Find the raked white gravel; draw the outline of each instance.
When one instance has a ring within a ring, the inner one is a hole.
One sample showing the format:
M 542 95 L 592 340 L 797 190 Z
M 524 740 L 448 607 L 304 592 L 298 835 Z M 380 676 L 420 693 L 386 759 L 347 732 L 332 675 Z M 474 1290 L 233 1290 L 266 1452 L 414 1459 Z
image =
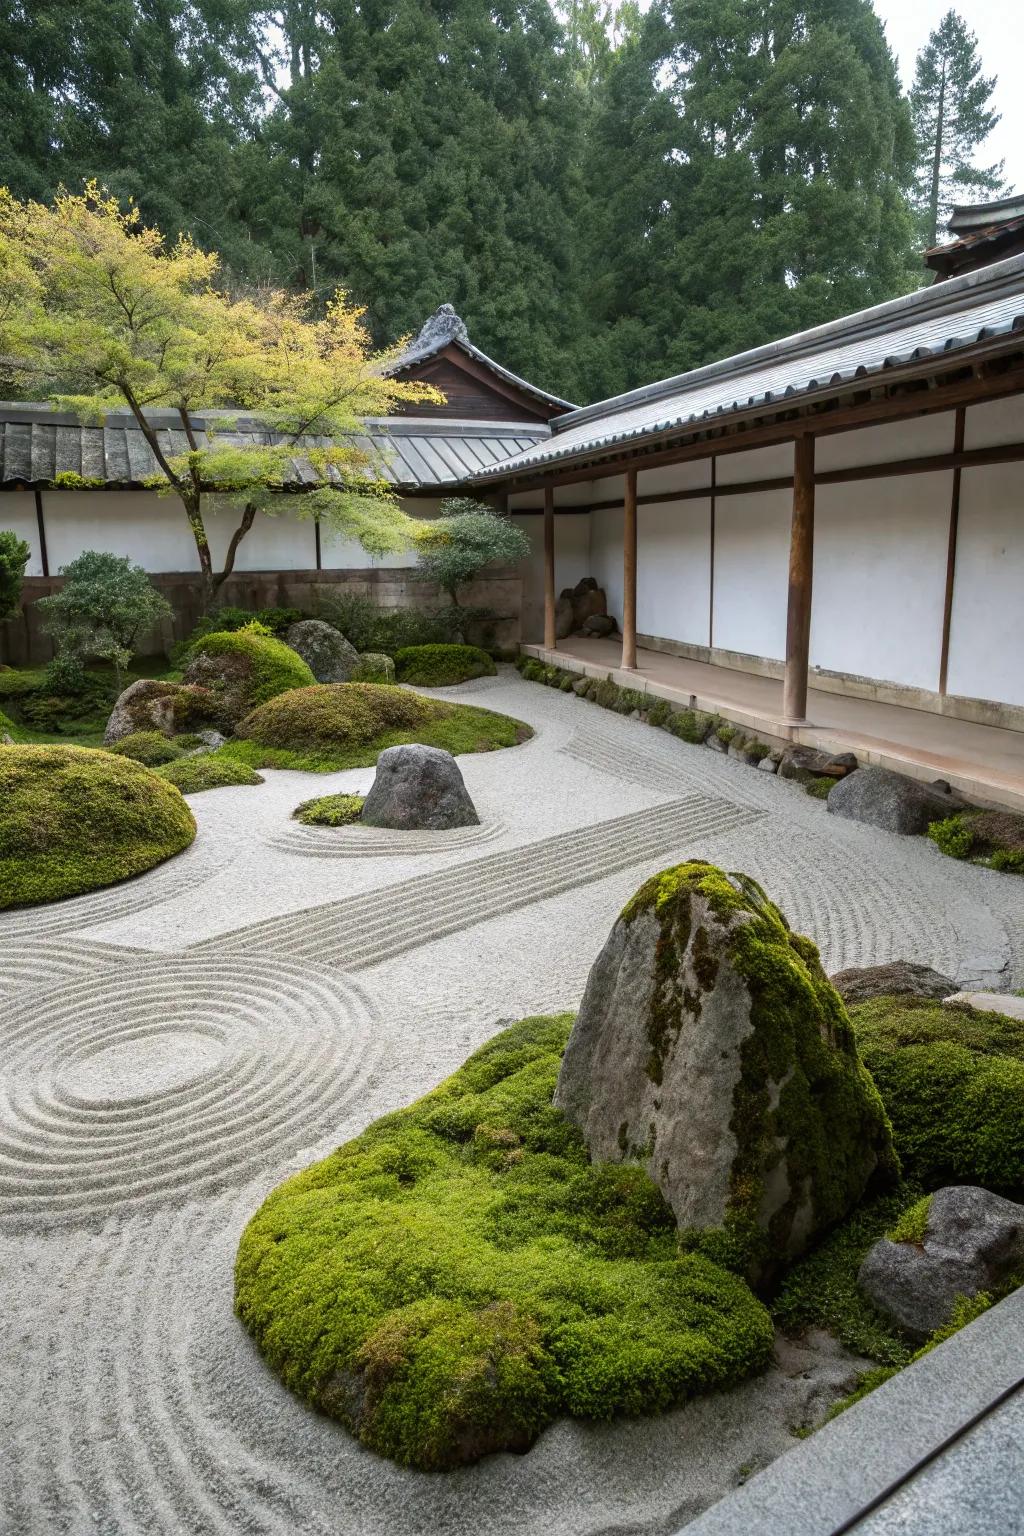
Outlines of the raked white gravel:
M 201 828 L 193 848 L 158 871 L 105 892 L 0 919 L 0 1528 L 4 1536 L 309 1533 L 319 1536 L 606 1536 L 670 1531 L 792 1444 L 791 1427 L 815 1420 L 849 1378 L 852 1363 L 822 1341 L 781 1348 L 779 1363 L 760 1379 L 657 1419 L 602 1426 L 559 1423 L 524 1457 L 498 1456 L 449 1476 L 413 1474 L 365 1452 L 337 1426 L 309 1412 L 272 1378 L 231 1313 L 232 1262 L 239 1231 L 266 1193 L 284 1177 L 443 1078 L 506 1020 L 577 1005 L 589 969 L 619 908 L 649 873 L 693 855 L 756 875 L 798 928 L 817 939 L 829 970 L 902 958 L 930 964 L 967 987 L 1000 990 L 1024 983 L 1024 881 L 948 861 L 925 840 L 897 838 L 836 819 L 792 785 L 506 672 L 444 694 L 528 719 L 538 735 L 521 748 L 459 759 L 482 827 L 410 839 L 297 826 L 289 814 L 300 800 L 337 790 L 366 790 L 373 769 L 323 776 L 268 771 L 264 787 L 213 790 L 191 801 Z

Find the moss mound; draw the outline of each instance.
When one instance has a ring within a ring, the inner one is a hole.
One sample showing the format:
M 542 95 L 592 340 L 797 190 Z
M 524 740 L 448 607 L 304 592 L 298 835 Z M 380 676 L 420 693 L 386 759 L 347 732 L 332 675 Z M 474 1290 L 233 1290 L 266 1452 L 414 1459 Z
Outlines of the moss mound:
M 1010 811 L 979 810 L 966 812 L 931 824 L 927 834 L 945 854 L 958 859 L 968 859 L 1002 871 L 1024 874 L 1024 816 Z
M 931 1189 L 955 1182 L 974 1183 L 1018 1199 L 1024 1187 L 1024 1023 L 1004 1016 L 910 997 L 874 999 L 850 1009 L 862 1057 L 877 1085 L 893 1126 L 894 1141 L 907 1174 Z
M 314 825 L 334 827 L 349 825 L 360 816 L 366 797 L 349 794 L 336 794 L 306 801 L 299 805 L 292 814 L 294 819 L 305 825 Z
M 249 715 L 236 727 L 240 740 L 223 749 L 256 767 L 297 767 L 316 772 L 373 764 L 386 747 L 412 742 L 442 748 L 455 754 L 512 746 L 533 735 L 529 727 L 506 716 L 468 706 L 426 699 L 406 689 L 383 685 L 350 683 L 317 685 L 294 690 L 273 699 Z
M 459 644 L 431 644 L 403 648 L 397 651 L 395 657 L 396 676 L 399 682 L 423 687 L 439 687 L 455 685 L 477 677 L 496 675 L 496 665 L 487 652 L 475 646 Z
M 736 1381 L 766 1363 L 773 1345 L 769 1316 L 742 1281 L 702 1256 L 677 1256 L 672 1217 L 654 1184 L 635 1166 L 590 1165 L 582 1139 L 550 1102 L 571 1019 L 528 1019 L 497 1036 L 426 1098 L 373 1124 L 363 1135 L 274 1191 L 243 1233 L 236 1265 L 236 1311 L 288 1387 L 342 1422 L 369 1448 L 422 1469 L 446 1468 L 501 1449 L 522 1450 L 559 1414 L 599 1419 L 660 1411 L 695 1393 Z
M 186 684 L 208 689 L 212 697 L 213 716 L 224 729 L 231 728 L 249 712 L 288 690 L 307 687 L 316 681 L 307 663 L 289 646 L 267 634 L 248 629 L 236 631 L 213 632 L 192 645 L 184 678 Z
M 157 769 L 159 776 L 177 787 L 184 796 L 220 787 L 249 786 L 263 784 L 263 778 L 246 764 L 218 752 L 178 758 Z
M 355 682 L 366 682 L 382 684 L 392 684 L 396 681 L 395 664 L 392 658 L 384 653 L 367 652 L 360 655 L 358 664 L 349 680 Z
M 135 731 L 106 748 L 112 754 L 126 757 L 150 767 L 155 767 L 172 762 L 182 756 L 183 748 L 179 743 L 156 730 Z
M 195 837 L 196 823 L 177 789 L 131 758 L 74 746 L 0 746 L 0 909 L 51 901 L 106 886 L 144 872 L 187 847 Z

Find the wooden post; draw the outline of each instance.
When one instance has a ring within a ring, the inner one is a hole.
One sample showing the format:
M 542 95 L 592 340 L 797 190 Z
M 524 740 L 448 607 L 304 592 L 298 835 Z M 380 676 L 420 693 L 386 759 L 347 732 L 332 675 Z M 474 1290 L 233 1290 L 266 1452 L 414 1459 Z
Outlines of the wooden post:
M 955 580 L 962 470 L 959 465 L 953 470 L 953 479 L 949 522 L 943 620 L 941 638 L 939 681 L 938 689 L 940 696 L 945 696 L 947 691 L 951 628 Z M 955 421 L 954 454 L 963 454 L 965 442 L 966 409 L 962 407 L 957 410 Z
M 636 670 L 636 600 L 637 578 L 637 470 L 627 468 L 625 482 L 623 540 L 624 568 L 623 607 L 623 638 L 621 666 L 623 670 Z
M 783 708 L 784 719 L 794 722 L 806 719 L 812 594 L 815 491 L 815 443 L 812 435 L 806 434 L 796 438 L 789 575 L 786 656 Z
M 555 605 L 554 489 L 551 482 L 546 482 L 544 489 L 544 645 L 547 650 L 556 650 Z

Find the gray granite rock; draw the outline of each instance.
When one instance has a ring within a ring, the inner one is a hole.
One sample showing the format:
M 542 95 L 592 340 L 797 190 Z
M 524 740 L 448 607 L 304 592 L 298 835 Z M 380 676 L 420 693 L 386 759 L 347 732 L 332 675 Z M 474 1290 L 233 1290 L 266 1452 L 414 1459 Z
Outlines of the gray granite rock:
M 761 758 L 757 765 L 759 771 L 770 774 L 776 774 L 778 770 L 778 763 L 771 755 Z
M 115 703 L 105 729 L 104 744 L 110 745 L 137 731 L 158 731 L 170 737 L 177 730 L 186 730 L 202 710 L 205 695 L 202 690 L 193 687 L 150 679 L 138 679 L 121 693 Z
M 794 744 L 784 749 L 779 768 L 779 777 L 805 784 L 816 778 L 831 777 L 839 780 L 858 768 L 857 758 L 852 753 L 831 754 L 809 746 Z
M 839 781 L 830 793 L 826 802 L 829 813 L 903 835 L 920 835 L 926 832 L 930 823 L 943 819 L 964 808 L 964 802 L 947 787 L 943 789 L 936 784 L 927 784 L 883 768 L 859 768 Z
M 956 982 L 929 967 L 904 960 L 896 960 L 879 966 L 850 968 L 831 976 L 832 984 L 847 1004 L 855 1004 L 880 996 L 911 996 L 935 999 L 945 998 L 956 991 Z
M 615 619 L 609 615 L 602 613 L 592 615 L 584 621 L 580 628 L 580 633 L 586 636 L 604 637 L 614 634 L 617 628 Z
M 375 779 L 358 819 L 365 825 L 402 830 L 439 830 L 479 824 L 479 819 L 454 757 L 446 751 L 417 744 L 390 747 L 379 755 Z
M 587 577 L 578 582 L 572 592 L 571 598 L 573 609 L 574 626 L 578 629 L 582 629 L 588 619 L 595 616 L 603 616 L 607 614 L 607 604 L 606 595 L 593 577 Z
M 884 1237 L 870 1249 L 858 1272 L 858 1285 L 873 1304 L 915 1338 L 922 1340 L 949 1321 L 957 1297 L 971 1297 L 996 1288 L 1024 1268 L 1024 1206 L 975 1186 L 942 1188 L 931 1197 L 923 1243 L 894 1242 Z
M 656 876 L 637 893 L 615 925 L 592 968 L 560 1071 L 554 1102 L 581 1128 L 594 1161 L 639 1161 L 659 1185 L 682 1229 L 715 1229 L 734 1222 L 752 1237 L 747 1274 L 758 1282 L 802 1250 L 818 1231 L 850 1212 L 875 1176 L 884 1183 L 895 1170 L 889 1130 L 879 1098 L 860 1062 L 840 1001 L 829 987 L 812 944 L 793 934 L 755 882 L 694 862 Z M 748 987 L 746 958 L 756 930 L 758 986 Z M 799 1102 L 799 1126 L 787 1116 Z
M 335 627 L 321 620 L 310 619 L 291 624 L 285 636 L 285 643 L 300 655 L 309 667 L 318 683 L 337 683 L 349 681 L 360 666 L 360 654 Z

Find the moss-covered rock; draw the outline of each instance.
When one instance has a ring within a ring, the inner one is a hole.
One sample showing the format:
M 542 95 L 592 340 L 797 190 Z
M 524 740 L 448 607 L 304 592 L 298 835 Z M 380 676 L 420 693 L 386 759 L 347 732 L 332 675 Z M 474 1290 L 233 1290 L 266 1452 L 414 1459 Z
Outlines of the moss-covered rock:
M 353 680 L 361 661 L 358 653 L 337 627 L 319 619 L 303 619 L 290 625 L 284 637 L 286 644 L 299 655 L 309 667 L 315 681 L 322 683 L 337 683 Z
M 178 732 L 189 731 L 214 719 L 216 711 L 215 700 L 208 688 L 154 679 L 138 679 L 120 694 L 108 719 L 104 735 L 104 745 L 111 746 L 135 734 L 156 732 L 169 737 Z
M 365 652 L 360 655 L 350 680 L 357 682 L 368 682 L 382 684 L 393 684 L 396 679 L 395 663 L 389 655 L 376 652 Z
M 644 885 L 622 913 L 592 970 L 559 1078 L 556 1102 L 583 1131 L 595 1160 L 638 1161 L 651 1173 L 693 1241 L 740 1264 L 751 1278 L 763 1281 L 854 1208 L 866 1191 L 892 1181 L 898 1170 L 883 1104 L 858 1055 L 846 1009 L 824 974 L 814 944 L 793 932 L 755 881 L 695 861 L 663 872 Z
M 216 632 L 202 638 L 192 646 L 184 679 L 186 684 L 206 689 L 212 701 L 211 715 L 222 730 L 229 730 L 254 709 L 284 692 L 313 685 L 314 677 L 308 665 L 289 645 L 255 629 L 243 629 L 232 632 Z
M 452 686 L 475 678 L 496 674 L 496 666 L 487 652 L 475 646 L 458 644 L 432 644 L 402 648 L 395 653 L 396 680 L 414 686 L 435 687 Z
M 879 1089 L 891 1121 L 896 1148 L 908 1174 L 930 1188 L 957 1182 L 974 1183 L 1017 1199 L 1024 1193 L 1024 1025 L 1017 1019 L 927 999 L 905 996 L 873 999 L 850 1009 L 862 1057 Z
M 131 758 L 73 746 L 0 746 L 0 909 L 57 900 L 121 881 L 151 868 L 187 847 L 195 837 L 196 823 L 177 789 Z
M 177 787 L 184 796 L 215 788 L 258 785 L 264 782 L 263 778 L 245 763 L 218 752 L 183 756 L 157 769 L 160 776 Z
M 446 1082 L 408 1109 L 393 1114 L 274 1192 L 245 1229 L 236 1264 L 236 1311 L 286 1385 L 348 1427 L 367 1447 L 424 1470 L 444 1468 L 499 1450 L 524 1450 L 551 1420 L 562 1414 L 594 1419 L 657 1412 L 691 1395 L 736 1381 L 768 1362 L 773 1341 L 768 1315 L 740 1278 L 698 1254 L 678 1255 L 671 1214 L 654 1184 L 638 1167 L 591 1165 L 581 1137 L 550 1102 L 570 1019 L 529 1019 L 495 1037 Z
M 533 734 L 529 726 L 494 712 L 422 697 L 408 689 L 382 685 L 350 683 L 337 685 L 320 685 L 289 691 L 269 701 L 243 720 L 236 729 L 241 740 L 224 749 L 239 753 L 253 766 L 292 766 L 324 771 L 371 764 L 386 747 L 413 742 L 439 747 L 454 754 L 487 750 L 514 745 Z
M 294 819 L 305 825 L 337 827 L 349 825 L 357 820 L 362 810 L 365 798 L 359 795 L 339 793 L 309 800 L 298 805 L 292 814 Z

